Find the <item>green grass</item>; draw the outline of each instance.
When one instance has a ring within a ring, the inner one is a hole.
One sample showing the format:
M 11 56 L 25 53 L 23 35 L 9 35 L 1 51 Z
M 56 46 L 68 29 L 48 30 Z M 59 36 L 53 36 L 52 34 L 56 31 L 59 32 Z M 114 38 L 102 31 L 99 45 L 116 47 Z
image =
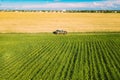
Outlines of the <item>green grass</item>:
M 55 35 L 47 33 L 40 33 L 38 34 L 0 34 L 0 80 L 120 80 L 120 33 L 71 33 L 67 35 Z

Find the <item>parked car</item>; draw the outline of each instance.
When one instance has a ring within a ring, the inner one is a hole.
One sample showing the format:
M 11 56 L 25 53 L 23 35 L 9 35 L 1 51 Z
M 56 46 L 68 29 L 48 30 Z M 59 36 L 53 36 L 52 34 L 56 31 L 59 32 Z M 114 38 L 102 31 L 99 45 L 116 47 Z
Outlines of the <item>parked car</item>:
M 54 34 L 67 34 L 67 31 L 61 30 L 57 30 L 52 33 Z

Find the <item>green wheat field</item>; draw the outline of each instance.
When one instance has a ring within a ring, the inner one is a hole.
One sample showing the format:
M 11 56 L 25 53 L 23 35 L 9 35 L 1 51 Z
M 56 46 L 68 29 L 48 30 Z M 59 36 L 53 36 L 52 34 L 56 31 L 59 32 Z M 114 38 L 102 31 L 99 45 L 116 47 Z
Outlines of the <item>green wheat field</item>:
M 120 80 L 120 33 L 118 32 L 114 33 L 70 33 L 66 35 L 56 35 L 49 33 L 28 34 L 17 34 L 12 33 L 0 34 L 0 80 Z

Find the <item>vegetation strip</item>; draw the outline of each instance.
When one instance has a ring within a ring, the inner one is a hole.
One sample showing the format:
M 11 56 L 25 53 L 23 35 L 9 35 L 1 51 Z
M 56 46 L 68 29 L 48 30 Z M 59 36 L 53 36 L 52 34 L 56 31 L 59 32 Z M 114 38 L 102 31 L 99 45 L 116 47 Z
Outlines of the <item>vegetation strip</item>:
M 65 35 L 55 35 L 47 33 L 43 34 L 39 33 L 41 34 L 0 34 L 0 79 L 5 80 L 119 80 L 120 78 L 120 58 L 119 60 L 120 54 L 120 33 L 88 33 L 72 33 Z

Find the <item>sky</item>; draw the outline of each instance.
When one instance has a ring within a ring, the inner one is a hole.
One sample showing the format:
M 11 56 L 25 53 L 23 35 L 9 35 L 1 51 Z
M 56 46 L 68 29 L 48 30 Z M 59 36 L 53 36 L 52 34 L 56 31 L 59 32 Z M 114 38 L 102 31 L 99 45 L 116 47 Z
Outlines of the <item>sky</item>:
M 35 10 L 33 9 L 38 10 L 65 10 L 63 9 L 72 10 L 70 9 L 74 10 L 72 9 L 77 10 L 75 9 L 80 10 L 120 10 L 120 0 L 0 0 L 0 9 L 24 9 L 28 10 L 31 9 Z

